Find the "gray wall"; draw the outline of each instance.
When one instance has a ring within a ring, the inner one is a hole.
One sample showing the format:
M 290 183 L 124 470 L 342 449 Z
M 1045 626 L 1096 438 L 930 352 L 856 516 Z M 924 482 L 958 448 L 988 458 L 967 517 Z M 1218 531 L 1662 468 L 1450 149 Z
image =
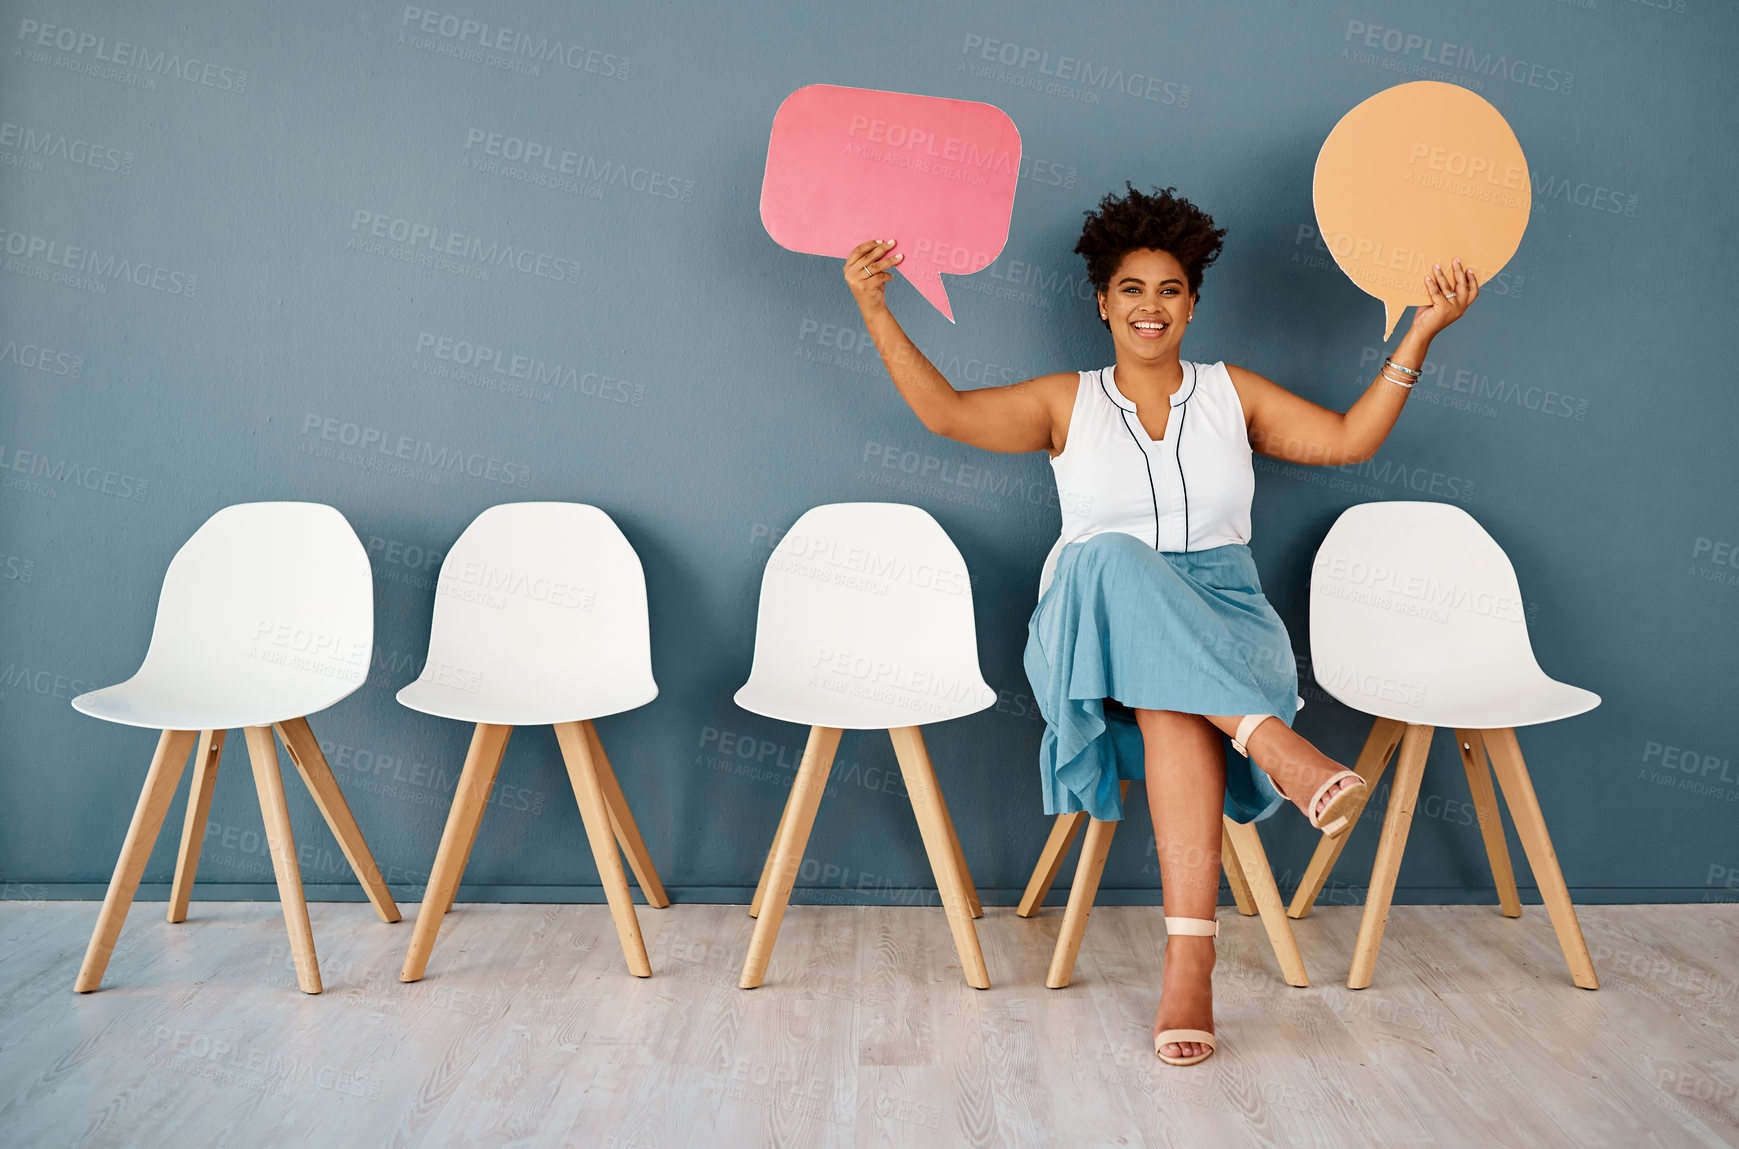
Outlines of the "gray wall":
M 958 542 L 974 575 L 982 662 L 998 707 L 929 732 L 973 874 L 990 902 L 1013 899 L 1045 834 L 1035 763 L 1041 729 L 1019 661 L 1037 568 L 1059 525 L 1045 458 L 989 455 L 929 435 L 901 403 L 861 334 L 836 262 L 779 250 L 762 231 L 756 206 L 769 123 L 783 96 L 823 81 L 995 102 L 1015 119 L 1027 154 L 1006 252 L 990 270 L 950 282 L 958 327 L 898 283 L 891 302 L 919 344 L 961 386 L 1105 364 L 1112 353 L 1070 252 L 1083 211 L 1124 181 L 1175 185 L 1230 229 L 1184 353 L 1248 365 L 1317 401 L 1344 409 L 1373 372 L 1383 316 L 1314 242 L 1311 179 L 1315 150 L 1343 112 L 1385 86 L 1423 76 L 1470 85 L 1505 113 L 1530 158 L 1536 211 L 1521 248 L 1469 317 L 1444 335 L 1400 425 L 1374 462 L 1343 469 L 1261 467 L 1252 547 L 1304 667 L 1310 557 L 1339 510 L 1367 499 L 1439 498 L 1469 509 L 1514 557 L 1541 665 L 1605 699 L 1595 712 L 1521 734 L 1568 882 L 1583 902 L 1732 898 L 1737 876 L 1739 532 L 1730 341 L 1718 336 L 1739 292 L 1735 270 L 1735 10 L 1714 0 L 1306 4 L 756 4 L 751 19 L 714 4 L 443 4 L 427 32 L 396 3 L 142 6 L 8 2 L 0 77 L 0 873 L 8 897 L 92 896 L 108 880 L 153 738 L 75 714 L 69 697 L 130 675 L 145 649 L 161 574 L 178 544 L 225 503 L 289 497 L 336 505 L 370 547 L 377 585 L 377 654 L 368 685 L 313 722 L 396 892 L 417 897 L 450 799 L 468 731 L 394 704 L 425 650 L 439 553 L 483 507 L 511 499 L 576 499 L 607 509 L 643 556 L 650 591 L 658 701 L 599 724 L 664 878 L 681 900 L 746 900 L 777 822 L 804 732 L 732 706 L 749 664 L 757 584 L 773 536 L 816 502 L 888 498 L 927 507 Z M 924 901 L 931 881 L 886 738 L 848 733 L 797 899 Z M 595 899 L 596 878 L 550 732 L 516 734 L 472 860 L 466 897 Z M 1438 739 L 1401 876 L 1400 901 L 1489 901 L 1490 879 L 1453 748 Z M 201 873 L 215 894 L 275 896 L 239 738 L 219 779 Z M 506 482 L 413 464 L 400 473 L 356 466 L 335 435 L 395 435 L 500 461 Z M 525 250 L 527 272 L 459 257 L 431 266 L 370 235 L 375 217 Z M 1157 871 L 1144 803 L 1137 803 L 1107 870 L 1105 900 L 1157 901 Z M 1055 84 L 1034 65 L 985 63 L 992 40 L 1159 80 L 1126 91 Z M 292 811 L 313 890 L 353 898 L 357 888 L 298 781 Z M 1369 723 L 1325 697 L 1305 675 L 1301 730 L 1349 760 Z M 440 14 L 560 42 L 566 59 L 541 62 L 442 33 Z M 539 183 L 533 169 L 485 154 L 490 132 L 576 152 L 578 176 Z M 1293 810 L 1261 827 L 1283 886 L 1296 882 L 1314 837 Z M 548 383 L 454 368 L 445 340 L 542 363 Z M 1375 846 L 1374 815 L 1348 848 L 1325 900 L 1358 901 Z M 147 897 L 172 875 L 171 832 L 152 856 Z M 979 488 L 950 482 L 965 463 L 982 468 Z M 1420 65 L 1426 37 L 1453 63 Z

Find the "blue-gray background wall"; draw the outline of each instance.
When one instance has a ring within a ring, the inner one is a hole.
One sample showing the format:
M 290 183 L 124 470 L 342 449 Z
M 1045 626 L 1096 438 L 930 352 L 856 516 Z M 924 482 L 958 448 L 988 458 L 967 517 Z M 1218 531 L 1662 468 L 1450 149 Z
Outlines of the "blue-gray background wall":
M 368 545 L 376 576 L 377 638 L 369 683 L 313 723 L 397 894 L 420 896 L 469 731 L 394 704 L 425 650 L 440 551 L 487 505 L 526 498 L 592 502 L 621 524 L 647 569 L 659 699 L 599 725 L 663 878 L 680 900 L 747 900 L 776 825 L 805 733 L 731 704 L 749 666 L 758 578 L 777 533 L 817 502 L 889 498 L 927 507 L 956 539 L 974 575 L 981 659 L 999 705 L 927 733 L 970 864 L 987 901 L 1011 901 L 1045 837 L 1035 755 L 1042 729 L 1019 661 L 1038 568 L 1060 522 L 1045 457 L 983 454 L 928 434 L 900 401 L 862 334 L 837 261 L 784 252 L 764 234 L 756 209 L 770 118 L 787 93 L 818 81 L 991 102 L 1017 122 L 1026 152 L 1007 249 L 990 270 L 949 281 L 957 327 L 897 283 L 889 298 L 916 341 L 960 387 L 1105 364 L 1113 355 L 1071 251 L 1083 211 L 1124 182 L 1177 186 L 1231 232 L 1208 278 L 1184 354 L 1241 363 L 1338 410 L 1357 398 L 1380 356 L 1381 306 L 1353 287 L 1315 240 L 1310 178 L 1317 148 L 1341 115 L 1374 92 L 1412 78 L 1444 79 L 1478 90 L 1508 118 L 1529 157 L 1535 212 L 1515 259 L 1432 349 L 1431 370 L 1375 461 L 1343 470 L 1261 467 L 1252 546 L 1303 670 L 1301 731 L 1349 761 L 1369 723 L 1325 696 L 1308 677 L 1307 581 L 1313 551 L 1341 509 L 1371 499 L 1436 498 L 1465 506 L 1513 556 L 1541 665 L 1604 698 L 1595 712 L 1520 734 L 1565 874 L 1580 901 L 1717 900 L 1738 875 L 1739 482 L 1732 342 L 1737 12 L 1718 0 L 1302 4 L 685 4 L 449 3 L 420 12 L 394 3 L 128 5 L 44 1 L 3 5 L 0 107 L 0 872 L 8 897 L 89 896 L 108 880 L 154 738 L 74 713 L 71 695 L 130 675 L 144 652 L 162 572 L 178 545 L 220 506 L 244 500 L 311 499 L 338 506 Z M 797 900 L 920 901 L 931 880 L 886 737 L 850 733 L 817 824 Z M 550 732 L 516 733 L 469 869 L 466 897 L 595 899 L 596 877 Z M 1488 900 L 1491 880 L 1450 738 L 1437 739 L 1400 879 L 1401 901 Z M 216 894 L 275 896 L 250 777 L 237 738 L 219 778 L 200 875 Z M 341 440 L 379 435 L 497 461 L 497 476 L 360 465 Z M 1136 803 L 1107 870 L 1105 900 L 1157 901 L 1157 867 L 1144 803 Z M 288 785 L 309 887 L 348 898 L 356 888 L 300 783 Z M 375 222 L 524 249 L 529 272 L 459 257 L 431 266 Z M 1282 886 L 1295 884 L 1315 835 L 1287 808 L 1261 827 Z M 487 151 L 490 133 L 578 153 L 578 175 L 552 181 Z M 1324 901 L 1358 901 L 1375 846 L 1379 801 L 1345 853 Z M 1041 76 L 1039 53 L 1121 71 L 1136 94 Z M 465 20 L 562 44 L 561 61 L 478 47 Z M 463 369 L 464 344 L 536 362 L 549 383 Z M 146 876 L 148 897 L 170 878 L 179 799 Z M 1421 64 L 1424 40 L 1455 45 L 1452 65 Z

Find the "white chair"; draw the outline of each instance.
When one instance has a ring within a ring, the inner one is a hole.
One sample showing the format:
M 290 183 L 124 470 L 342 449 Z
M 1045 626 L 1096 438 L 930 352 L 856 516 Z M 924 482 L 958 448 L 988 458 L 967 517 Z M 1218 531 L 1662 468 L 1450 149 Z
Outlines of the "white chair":
M 372 654 L 373 590 L 367 553 L 343 516 L 331 507 L 315 503 L 269 502 L 232 505 L 214 514 L 175 554 L 164 577 L 151 643 L 139 670 L 125 682 L 75 697 L 74 708 L 106 721 L 163 731 L 75 985 L 79 993 L 97 990 L 191 749 L 198 748 L 169 910 L 170 923 L 185 919 L 226 730 L 243 727 L 300 987 L 319 994 L 321 981 L 272 732 L 275 728 L 382 921 L 397 922 L 401 916 L 305 718 L 352 694 L 366 679 Z
M 644 895 L 655 908 L 669 903 L 591 720 L 646 705 L 658 695 L 651 668 L 648 612 L 643 570 L 635 551 L 609 516 L 594 506 L 563 502 L 520 502 L 489 507 L 473 521 L 447 552 L 439 575 L 427 662 L 418 679 L 398 691 L 398 701 L 416 711 L 476 724 L 400 976 L 407 983 L 422 978 L 444 914 L 451 908 L 513 726 L 553 725 L 629 970 L 637 977 L 652 973 L 616 843 L 619 839 Z
M 996 701 L 979 670 L 969 573 L 959 552 L 938 523 L 920 508 L 895 503 L 840 503 L 811 508 L 789 529 L 766 565 L 761 591 L 750 680 L 734 695 L 738 705 L 756 714 L 811 726 L 807 745 L 750 910 L 757 922 L 739 984 L 752 989 L 762 982 L 843 730 L 889 730 L 966 979 L 973 987 L 989 988 L 987 971 L 972 919 L 983 914 L 918 727 L 981 711 Z
M 1085 811 L 1057 815 L 1016 912 L 1019 917 L 1030 918 L 1041 908 L 1074 838 L 1084 823 L 1087 827 L 1046 981 L 1047 988 L 1068 987 L 1118 822 L 1093 822 Z M 1222 817 L 1222 865 L 1238 911 L 1245 916 L 1260 916 L 1286 984 L 1308 988 L 1309 979 L 1256 825 Z M 1130 781 L 1120 782 L 1126 808 Z
M 1314 561 L 1309 605 L 1313 672 L 1327 694 L 1377 718 L 1355 767 L 1373 793 L 1398 744 L 1400 755 L 1348 981 L 1349 988 L 1365 988 L 1371 980 L 1434 728 L 1454 728 L 1504 916 L 1522 913 L 1486 760 L 1488 753 L 1575 984 L 1591 990 L 1599 985 L 1513 729 L 1575 716 L 1600 704 L 1597 694 L 1553 680 L 1539 667 L 1530 645 L 1519 586 L 1511 562 L 1490 535 L 1465 511 L 1446 503 L 1399 501 L 1357 505 L 1345 511 L 1327 534 Z M 1295 919 L 1307 914 L 1350 833 L 1320 842 L 1288 911 Z

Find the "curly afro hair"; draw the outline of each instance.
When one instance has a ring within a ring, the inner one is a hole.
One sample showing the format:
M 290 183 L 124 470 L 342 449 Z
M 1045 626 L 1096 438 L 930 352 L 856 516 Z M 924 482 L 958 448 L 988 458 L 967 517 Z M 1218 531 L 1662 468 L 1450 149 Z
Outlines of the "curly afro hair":
M 1175 188 L 1156 189 L 1152 195 L 1143 194 L 1126 181 L 1127 197 L 1119 198 L 1108 192 L 1095 211 L 1085 212 L 1086 221 L 1074 250 L 1086 259 L 1088 277 L 1097 292 L 1107 292 L 1111 277 L 1127 253 L 1143 248 L 1169 252 L 1185 269 L 1191 295 L 1197 296 L 1204 271 L 1219 255 L 1226 229 L 1215 228 L 1213 219 L 1189 201 L 1174 195 Z

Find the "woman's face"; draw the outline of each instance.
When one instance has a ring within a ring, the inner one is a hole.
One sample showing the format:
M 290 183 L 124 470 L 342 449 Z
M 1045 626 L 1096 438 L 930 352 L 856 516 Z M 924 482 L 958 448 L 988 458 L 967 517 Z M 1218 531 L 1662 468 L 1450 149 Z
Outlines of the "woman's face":
M 1169 253 L 1153 249 L 1138 249 L 1127 254 L 1112 275 L 1107 290 L 1097 295 L 1101 313 L 1108 323 L 1120 356 L 1125 355 L 1137 360 L 1155 362 L 1177 358 L 1180 340 L 1193 312 L 1194 297 L 1189 292 L 1187 274 L 1181 264 Z

